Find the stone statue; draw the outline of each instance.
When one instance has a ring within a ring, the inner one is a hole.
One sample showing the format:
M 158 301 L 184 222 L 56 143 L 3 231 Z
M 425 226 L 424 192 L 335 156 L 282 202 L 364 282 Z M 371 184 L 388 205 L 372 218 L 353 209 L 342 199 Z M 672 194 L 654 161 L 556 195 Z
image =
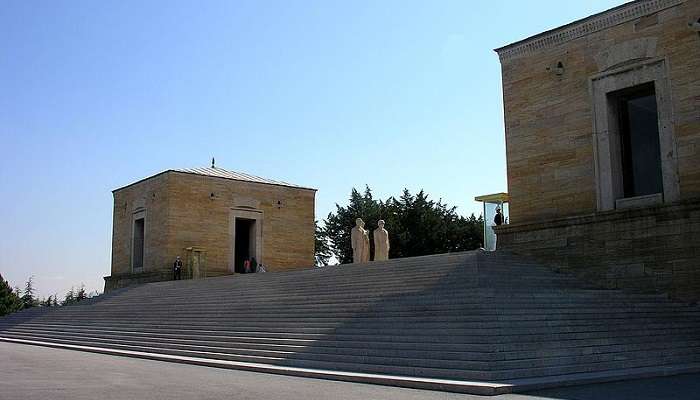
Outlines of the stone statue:
M 388 260 L 389 249 L 390 247 L 389 242 L 388 231 L 384 229 L 385 221 L 380 219 L 378 222 L 378 228 L 374 230 L 373 234 L 375 249 L 374 261 Z
M 351 232 L 351 243 L 353 251 L 353 263 L 369 262 L 369 243 L 368 232 L 364 228 L 364 221 L 360 218 L 356 218 L 356 225 Z
M 369 235 L 369 231 L 367 230 L 366 229 L 363 237 L 364 247 L 363 245 L 362 259 L 361 257 L 362 262 L 369 262 L 370 260 L 370 252 Z

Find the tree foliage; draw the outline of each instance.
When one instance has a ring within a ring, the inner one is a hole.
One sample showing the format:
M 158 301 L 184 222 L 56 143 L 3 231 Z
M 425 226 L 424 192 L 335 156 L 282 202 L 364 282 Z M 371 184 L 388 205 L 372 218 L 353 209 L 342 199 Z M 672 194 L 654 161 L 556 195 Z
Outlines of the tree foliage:
M 315 266 L 321 266 L 328 265 L 329 262 L 333 254 L 331 250 L 328 237 L 324 229 L 318 225 L 318 221 L 315 221 Z
M 43 307 L 53 307 L 58 305 L 57 299 L 55 293 L 54 295 L 50 295 L 46 298 L 43 299 L 39 304 Z
M 19 295 L 18 291 L 12 289 L 8 282 L 0 275 L 0 316 L 6 315 L 11 313 L 22 309 L 22 301 Z
M 73 287 L 65 294 L 64 299 L 61 304 L 62 306 L 75 304 L 79 302 L 99 295 L 99 293 L 95 292 L 87 293 L 84 284 L 81 284 L 77 290 Z M 56 302 L 55 297 L 53 302 Z
M 77 302 L 76 297 L 75 291 L 73 287 L 71 287 L 71 289 L 65 294 L 64 299 L 61 304 L 62 306 L 69 305 L 73 304 Z
M 458 215 L 455 207 L 448 206 L 440 200 L 434 201 L 422 190 L 413 196 L 406 188 L 399 198 L 391 197 L 385 200 L 374 199 L 370 188 L 366 187 L 363 194 L 353 188 L 347 206 L 336 205 L 336 213 L 330 213 L 325 220 L 323 229 L 317 229 L 317 243 L 320 235 L 327 243 L 331 254 L 342 263 L 352 262 L 351 233 L 356 218 L 362 218 L 365 222 L 365 228 L 371 232 L 377 228 L 377 221 L 382 218 L 386 223 L 391 245 L 389 254 L 390 258 L 397 258 L 478 249 L 483 241 L 483 219 L 472 214 L 469 218 Z M 374 242 L 370 239 L 370 256 L 374 254 Z
M 55 307 L 73 304 L 100 295 L 97 291 L 88 293 L 82 283 L 77 290 L 73 287 L 65 294 L 63 301 L 59 301 L 56 293 L 40 300 L 36 295 L 36 289 L 34 286 L 34 280 L 33 276 L 28 279 L 23 290 L 18 287 L 12 289 L 7 281 L 5 281 L 0 274 L 0 316 L 24 309 L 37 306 L 46 307 Z
M 33 283 L 33 276 L 30 276 L 26 282 L 24 291 L 21 297 L 22 304 L 22 308 L 25 309 L 33 307 L 38 305 L 38 300 L 35 296 L 35 289 Z

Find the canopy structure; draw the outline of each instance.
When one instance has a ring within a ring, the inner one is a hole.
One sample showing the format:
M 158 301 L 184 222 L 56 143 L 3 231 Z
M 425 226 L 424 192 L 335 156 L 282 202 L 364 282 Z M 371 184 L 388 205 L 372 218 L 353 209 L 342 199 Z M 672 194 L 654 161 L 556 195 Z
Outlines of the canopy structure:
M 496 193 L 474 197 L 476 201 L 483 202 L 484 233 L 483 234 L 484 239 L 483 248 L 489 251 L 494 251 L 496 248 L 496 235 L 492 228 L 495 224 L 494 219 L 496 215 L 496 210 L 501 209 L 503 217 L 503 223 L 507 224 L 509 220 L 509 209 L 508 205 L 509 199 L 508 193 Z

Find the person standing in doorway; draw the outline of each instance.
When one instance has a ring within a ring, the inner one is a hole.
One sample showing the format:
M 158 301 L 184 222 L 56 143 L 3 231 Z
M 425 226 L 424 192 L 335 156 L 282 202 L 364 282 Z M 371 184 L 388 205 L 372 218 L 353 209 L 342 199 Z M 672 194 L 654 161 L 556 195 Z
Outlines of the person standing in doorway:
M 244 273 L 250 273 L 251 271 L 251 261 L 248 259 L 247 258 L 244 262 L 243 267 L 244 265 Z
M 250 265 L 250 269 L 252 273 L 258 272 L 257 271 L 258 264 L 256 259 L 254 258 L 256 257 L 252 257 L 251 260 Z
M 499 226 L 503 224 L 504 220 L 502 212 L 500 207 L 496 207 L 496 213 L 494 217 L 494 222 L 495 226 Z M 497 241 L 497 234 L 494 240 L 494 250 L 496 249 Z
M 182 262 L 180 256 L 177 256 L 175 261 L 173 265 L 173 271 L 174 275 L 173 279 L 176 280 L 181 280 L 181 278 Z
M 496 208 L 496 214 L 494 218 L 494 221 L 495 225 L 499 226 L 503 224 L 504 218 L 503 220 L 503 215 L 500 207 Z

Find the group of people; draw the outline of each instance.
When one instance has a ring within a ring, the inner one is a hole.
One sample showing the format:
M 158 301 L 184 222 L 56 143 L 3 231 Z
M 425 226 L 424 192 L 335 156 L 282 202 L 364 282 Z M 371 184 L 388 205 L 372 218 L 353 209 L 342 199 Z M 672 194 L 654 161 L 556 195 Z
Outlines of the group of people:
M 243 273 L 247 273 L 266 272 L 266 269 L 262 263 L 258 264 L 257 260 L 253 257 L 244 261 L 243 266 Z M 183 265 L 181 258 L 177 256 L 173 264 L 173 280 L 181 280 Z
M 263 264 L 262 263 L 258 264 L 257 260 L 253 256 L 252 258 L 244 260 L 243 265 L 243 272 L 241 273 L 247 273 L 266 272 L 266 270 Z
M 356 218 L 356 225 L 351 232 L 351 244 L 353 251 L 353 263 L 361 263 L 370 261 L 369 231 L 364 229 L 365 223 L 361 218 Z M 374 261 L 388 260 L 389 250 L 389 238 L 388 231 L 384 229 L 385 223 L 384 219 L 377 222 L 378 228 L 373 231 L 373 236 L 375 248 Z

